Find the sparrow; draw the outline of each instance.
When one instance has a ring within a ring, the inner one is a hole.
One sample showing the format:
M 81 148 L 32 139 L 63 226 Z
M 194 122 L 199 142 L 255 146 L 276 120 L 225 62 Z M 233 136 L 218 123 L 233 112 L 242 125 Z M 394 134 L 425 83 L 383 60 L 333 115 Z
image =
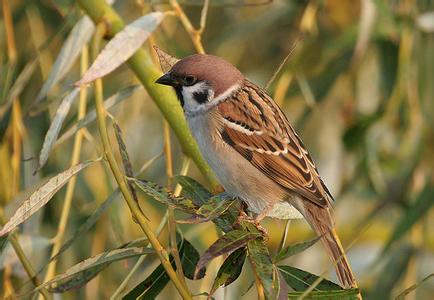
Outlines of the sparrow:
M 224 59 L 213 55 L 195 54 L 184 58 L 175 63 L 169 71 L 155 81 L 156 83 L 173 87 L 183 109 L 187 122 L 203 156 L 214 172 L 227 193 L 246 202 L 250 211 L 257 214 L 256 221 L 261 221 L 265 216 L 282 219 L 291 219 L 304 218 L 321 238 L 330 257 L 335 264 L 338 279 L 345 288 L 357 287 L 356 281 L 345 255 L 339 238 L 335 230 L 331 209 L 333 198 L 320 176 L 308 151 L 280 108 L 265 91 L 245 78 L 239 70 Z

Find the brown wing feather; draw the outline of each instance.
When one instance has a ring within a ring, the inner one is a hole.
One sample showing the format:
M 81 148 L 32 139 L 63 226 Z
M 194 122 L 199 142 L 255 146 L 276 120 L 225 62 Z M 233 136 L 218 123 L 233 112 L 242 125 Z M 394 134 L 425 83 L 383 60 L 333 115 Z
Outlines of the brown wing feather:
M 218 109 L 223 118 L 223 122 L 221 134 L 223 139 L 245 158 L 266 175 L 286 190 L 296 193 L 322 207 L 328 207 L 332 198 L 320 177 L 312 159 L 301 141 L 276 103 L 263 91 L 252 83 L 245 81 L 245 85 L 229 99 L 219 104 Z

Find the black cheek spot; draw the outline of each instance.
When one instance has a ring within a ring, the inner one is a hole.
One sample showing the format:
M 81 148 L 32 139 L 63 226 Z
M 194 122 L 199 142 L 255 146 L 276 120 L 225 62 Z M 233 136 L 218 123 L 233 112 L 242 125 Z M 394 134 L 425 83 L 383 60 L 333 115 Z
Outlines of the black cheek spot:
M 199 92 L 197 92 L 193 93 L 193 97 L 197 103 L 202 104 L 208 102 L 208 100 L 209 94 L 207 90 Z

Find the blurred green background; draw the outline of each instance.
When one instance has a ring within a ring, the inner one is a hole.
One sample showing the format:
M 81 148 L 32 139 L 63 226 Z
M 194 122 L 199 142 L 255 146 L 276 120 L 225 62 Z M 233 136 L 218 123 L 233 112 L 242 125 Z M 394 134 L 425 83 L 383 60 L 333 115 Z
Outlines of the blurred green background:
M 206 52 L 223 57 L 235 65 L 254 83 L 264 87 L 285 57 L 296 44 L 293 52 L 267 91 L 281 106 L 309 149 L 325 182 L 336 199 L 335 212 L 337 228 L 366 299 L 390 299 L 434 272 L 434 210 L 430 209 L 434 199 L 434 0 L 371 0 L 349 1 L 336 0 L 310 1 L 294 0 L 246 1 L 211 0 L 202 42 Z M 22 200 L 24 192 L 44 179 L 69 168 L 74 141 L 72 137 L 54 149 L 46 166 L 34 176 L 38 156 L 46 133 L 62 97 L 80 77 L 80 59 L 59 83 L 52 88 L 47 98 L 35 105 L 35 100 L 70 30 L 83 13 L 73 0 L 2 0 L 2 16 L 0 28 L 0 205 L 7 221 Z M 163 117 L 145 90 L 141 89 L 110 110 L 120 124 L 134 169 L 139 170 L 140 166 L 163 151 Z M 94 228 L 80 235 L 58 261 L 57 273 L 90 256 L 142 236 L 123 201 L 118 198 L 101 217 Z M 25 223 L 19 231 L 19 242 L 37 270 L 47 263 L 59 225 L 65 193 L 63 188 L 47 205 Z M 99 162 L 78 175 L 65 236 L 70 237 L 96 207 L 111 194 L 116 185 L 108 169 Z M 134 264 L 133 258 L 112 265 L 84 287 L 60 295 L 58 299 L 107 299 L 113 294 Z M 152 43 L 179 58 L 196 52 L 189 36 L 177 17 L 168 16 L 143 47 L 150 52 Z M 9 244 L 0 257 L 0 295 L 6 296 L 30 288 L 30 283 Z M 292 265 L 317 274 L 329 269 L 328 279 L 337 280 L 323 247 L 319 244 L 287 261 Z M 153 10 L 166 11 L 172 9 L 165 1 L 121 0 L 113 6 L 127 23 Z M 180 226 L 186 237 L 202 252 L 218 237 L 214 225 L 209 223 Z M 130 85 L 140 83 L 125 65 L 104 78 L 104 97 L 109 96 Z M 96 157 L 101 148 L 97 127 L 92 122 L 84 135 L 80 161 Z M 217 299 L 234 299 L 247 291 L 252 274 L 245 265 L 242 276 L 226 289 L 217 291 Z M 154 162 L 140 177 L 165 185 L 167 181 L 165 156 Z M 287 244 L 304 240 L 314 235 L 306 223 L 301 220 L 290 223 Z M 140 204 L 156 228 L 166 208 L 162 205 L 143 197 Z M 274 253 L 279 245 L 285 222 L 277 220 L 265 220 L 270 235 L 269 246 Z M 195 293 L 208 290 L 222 260 L 217 258 L 209 267 L 207 277 L 200 282 L 188 282 Z M 198 26 L 203 2 L 199 0 L 179 1 L 192 23 Z M 7 105 L 7 97 L 20 75 L 34 61 L 36 66 L 18 94 L 14 95 L 12 105 Z M 434 279 L 426 281 L 404 299 L 433 299 Z M 140 268 L 127 287 L 132 287 L 143 279 L 158 263 L 153 255 Z M 183 156 L 176 138 L 172 133 L 174 173 L 180 173 Z M 78 100 L 66 118 L 61 134 L 76 123 Z M 178 292 L 170 285 L 160 294 L 161 299 L 172 299 Z M 206 182 L 193 163 L 188 174 L 206 185 Z M 88 110 L 93 109 L 93 92 L 88 93 Z M 253 288 L 242 299 L 257 297 Z M 159 239 L 164 243 L 168 240 L 166 228 Z

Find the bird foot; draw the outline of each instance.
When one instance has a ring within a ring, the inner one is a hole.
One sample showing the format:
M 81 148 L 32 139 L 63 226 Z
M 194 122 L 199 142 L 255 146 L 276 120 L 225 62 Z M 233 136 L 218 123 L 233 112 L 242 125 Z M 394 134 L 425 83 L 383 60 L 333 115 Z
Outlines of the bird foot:
M 242 222 L 246 222 L 254 225 L 259 232 L 261 232 L 262 235 L 267 241 L 269 237 L 267 231 L 260 223 L 260 221 L 263 219 L 256 218 L 252 218 L 248 216 L 245 212 L 242 212 L 239 216 L 236 223 L 241 225 Z

